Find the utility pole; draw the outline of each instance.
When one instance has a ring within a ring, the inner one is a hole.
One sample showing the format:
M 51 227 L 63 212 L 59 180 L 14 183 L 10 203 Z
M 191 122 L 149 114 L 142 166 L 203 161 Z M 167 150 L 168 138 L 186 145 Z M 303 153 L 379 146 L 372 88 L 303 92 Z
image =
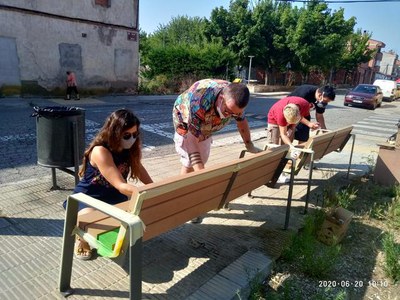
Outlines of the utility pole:
M 250 84 L 251 71 L 252 59 L 254 56 L 250 56 L 252 55 L 248 56 L 250 58 L 249 65 L 249 69 L 248 80 L 248 84 Z

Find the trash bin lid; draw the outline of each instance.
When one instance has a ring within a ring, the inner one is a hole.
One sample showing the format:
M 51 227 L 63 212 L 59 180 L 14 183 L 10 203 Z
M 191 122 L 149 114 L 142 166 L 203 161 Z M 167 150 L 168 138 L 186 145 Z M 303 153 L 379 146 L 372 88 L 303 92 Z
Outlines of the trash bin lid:
M 42 107 L 35 106 L 34 108 L 33 106 L 34 112 L 31 116 L 34 117 L 56 118 L 61 118 L 67 116 L 71 116 L 82 115 L 84 111 L 84 109 L 77 107 L 54 106 L 44 107 L 40 108 Z

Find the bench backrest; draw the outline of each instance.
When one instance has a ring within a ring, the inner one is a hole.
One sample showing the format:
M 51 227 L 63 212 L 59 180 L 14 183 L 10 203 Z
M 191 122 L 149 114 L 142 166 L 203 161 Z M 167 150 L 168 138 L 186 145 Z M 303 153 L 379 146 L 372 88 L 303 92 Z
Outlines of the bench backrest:
M 341 128 L 334 131 L 335 135 L 331 142 L 326 150 L 326 152 L 324 155 L 328 154 L 334 151 L 342 151 L 345 146 L 350 138 L 351 136 L 351 132 L 353 128 L 353 126 L 346 126 L 348 127 Z
M 139 187 L 129 201 L 116 205 L 120 208 L 139 216 L 145 226 L 143 240 L 147 240 L 177 227 L 194 218 L 202 215 L 214 209 L 218 209 L 226 203 L 270 181 L 279 163 L 286 158 L 289 147 L 285 145 L 273 149 L 254 154 L 225 163 L 215 165 L 200 171 L 184 175 L 175 176 L 162 181 Z M 95 236 L 103 232 L 112 230 L 120 226 L 119 222 L 98 211 L 94 211 L 79 218 L 79 227 Z
M 351 136 L 351 132 L 354 126 L 348 126 L 337 130 L 322 132 L 322 133 L 311 136 L 304 146 L 303 150 L 313 150 L 313 160 L 318 160 L 330 153 L 334 151 L 341 151 Z M 304 165 L 310 162 L 311 156 L 309 152 L 302 152 L 299 157 L 296 161 L 295 173 L 297 174 Z

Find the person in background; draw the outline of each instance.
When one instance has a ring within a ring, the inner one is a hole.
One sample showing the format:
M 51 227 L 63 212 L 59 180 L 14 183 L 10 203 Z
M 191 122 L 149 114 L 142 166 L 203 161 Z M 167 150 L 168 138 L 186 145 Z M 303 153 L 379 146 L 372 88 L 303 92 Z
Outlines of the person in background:
M 277 101 L 270 109 L 268 113 L 267 142 L 269 144 L 275 144 L 279 145 L 284 144 L 294 147 L 293 142 L 295 128 L 300 122 L 309 128 L 314 129 L 319 128 L 319 124 L 314 122 L 309 122 L 310 108 L 308 101 L 302 98 L 293 96 L 288 96 Z
M 67 76 L 66 85 L 67 83 L 66 99 L 64 100 L 70 100 L 72 92 L 76 93 L 75 94 L 75 100 L 80 100 L 79 93 L 77 87 L 76 77 L 74 73 L 70 71 L 68 71 L 66 72 Z
M 81 178 L 74 190 L 74 193 L 83 193 L 110 204 L 116 204 L 126 201 L 137 188 L 127 180 L 139 180 L 145 184 L 153 182 L 147 171 L 141 162 L 141 148 L 140 121 L 129 109 L 121 109 L 112 113 L 107 119 L 105 123 L 86 150 L 83 158 L 82 167 L 79 173 Z M 87 260 L 91 258 L 92 252 L 88 243 L 78 237 L 75 246 L 75 257 L 80 259 Z M 93 208 L 87 207 L 80 203 L 78 216 L 91 212 Z M 62 204 L 66 209 L 66 201 Z
M 312 111 L 315 109 L 315 119 L 319 124 L 321 129 L 326 129 L 326 126 L 324 116 L 325 110 L 327 105 L 330 101 L 334 101 L 335 97 L 335 92 L 333 87 L 329 86 L 324 86 L 320 87 L 312 85 L 301 85 L 294 90 L 290 95 L 300 97 L 306 100 L 310 103 Z M 310 128 L 303 123 L 297 125 L 294 138 L 301 144 L 305 143 L 309 137 Z M 312 120 L 310 115 L 306 117 L 308 121 Z

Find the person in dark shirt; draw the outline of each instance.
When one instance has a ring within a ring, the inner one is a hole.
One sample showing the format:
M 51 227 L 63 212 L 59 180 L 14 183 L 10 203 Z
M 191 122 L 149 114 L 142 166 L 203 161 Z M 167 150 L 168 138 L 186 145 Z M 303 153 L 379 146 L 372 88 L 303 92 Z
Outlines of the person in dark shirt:
M 303 98 L 309 102 L 311 107 L 310 110 L 315 110 L 315 118 L 317 123 L 319 123 L 321 129 L 326 129 L 324 115 L 326 107 L 329 102 L 334 100 L 336 95 L 333 87 L 329 86 L 324 86 L 320 87 L 312 85 L 301 85 L 294 90 L 289 96 L 297 96 Z M 307 141 L 309 137 L 310 128 L 301 123 L 296 126 L 295 136 L 294 138 L 301 144 Z M 311 119 L 311 115 L 306 118 L 309 120 Z
M 140 180 L 143 184 L 153 183 L 151 178 L 141 162 L 141 151 L 140 120 L 129 110 L 123 108 L 112 113 L 107 119 L 105 123 L 86 150 L 83 157 L 82 166 L 79 173 L 81 179 L 74 189 L 74 193 L 80 192 L 110 204 L 116 204 L 127 200 L 137 188 L 128 180 Z M 75 255 L 78 259 L 87 260 L 91 258 L 92 252 L 88 243 L 78 237 L 75 246 Z M 80 203 L 78 217 L 95 210 Z M 66 208 L 67 200 L 62 204 Z

